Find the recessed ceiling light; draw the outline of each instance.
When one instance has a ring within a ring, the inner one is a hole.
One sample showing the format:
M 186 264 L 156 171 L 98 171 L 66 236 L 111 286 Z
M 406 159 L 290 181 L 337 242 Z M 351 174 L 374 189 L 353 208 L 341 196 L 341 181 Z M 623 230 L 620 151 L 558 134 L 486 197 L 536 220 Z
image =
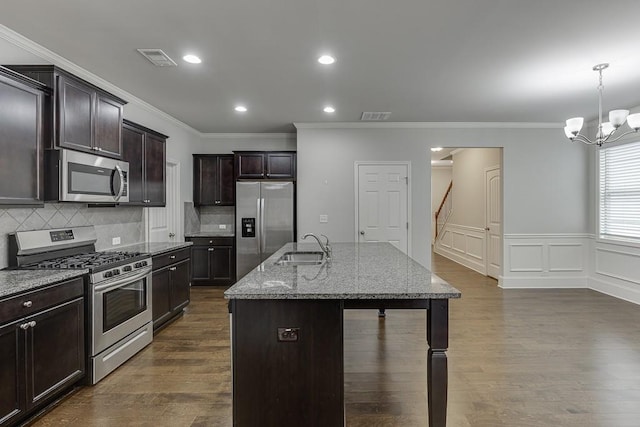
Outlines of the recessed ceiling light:
M 329 55 L 323 55 L 318 58 L 318 61 L 320 64 L 327 65 L 333 64 L 335 62 L 335 58 Z
M 336 109 L 331 106 L 325 106 L 323 110 L 324 112 L 329 113 L 334 113 Z
M 431 148 L 431 151 L 433 152 L 437 152 L 442 151 L 443 148 L 441 147 L 435 147 Z
M 240 112 L 246 112 L 247 110 L 247 108 L 245 106 L 239 105 L 235 107 L 235 111 Z
M 190 54 L 183 56 L 183 60 L 189 63 L 196 64 L 198 64 L 202 62 L 200 58 L 198 56 Z

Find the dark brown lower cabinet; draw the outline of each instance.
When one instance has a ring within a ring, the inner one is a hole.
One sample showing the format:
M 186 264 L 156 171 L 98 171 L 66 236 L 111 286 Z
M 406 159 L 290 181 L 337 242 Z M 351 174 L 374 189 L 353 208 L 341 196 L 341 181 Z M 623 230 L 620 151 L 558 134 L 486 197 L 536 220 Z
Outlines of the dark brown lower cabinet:
M 13 297 L 0 301 L 0 311 L 7 315 L 12 315 L 21 309 L 25 310 L 25 315 L 0 326 L 0 426 L 13 425 L 41 408 L 85 376 L 85 349 L 84 300 L 82 279 L 77 279 L 38 291 Z M 0 316 L 0 324 L 9 319 Z
M 235 237 L 214 237 L 212 238 L 187 238 L 186 240 L 193 242 L 192 251 L 192 279 L 193 285 L 203 285 L 228 286 L 235 283 L 236 268 L 235 253 Z
M 231 303 L 232 331 L 233 425 L 270 427 L 293 426 L 323 427 L 344 425 L 343 338 L 342 302 L 338 300 L 246 300 L 232 299 Z
M 153 258 L 153 262 L 154 268 L 152 278 L 152 313 L 154 330 L 157 330 L 181 314 L 190 301 L 191 269 L 191 259 L 189 258 L 190 250 L 187 248 L 158 256 Z

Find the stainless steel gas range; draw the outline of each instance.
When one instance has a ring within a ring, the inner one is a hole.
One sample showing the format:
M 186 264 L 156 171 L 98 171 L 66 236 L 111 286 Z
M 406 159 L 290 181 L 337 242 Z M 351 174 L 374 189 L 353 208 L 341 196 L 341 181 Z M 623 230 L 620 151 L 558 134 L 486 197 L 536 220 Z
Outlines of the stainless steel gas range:
M 151 297 L 152 291 L 151 256 L 135 252 L 108 251 L 95 252 L 96 233 L 92 226 L 57 229 L 16 232 L 9 237 L 10 262 L 12 266 L 27 269 L 87 269 L 89 273 L 87 283 L 87 318 L 89 322 L 87 344 L 89 383 L 95 384 L 151 342 L 153 337 Z

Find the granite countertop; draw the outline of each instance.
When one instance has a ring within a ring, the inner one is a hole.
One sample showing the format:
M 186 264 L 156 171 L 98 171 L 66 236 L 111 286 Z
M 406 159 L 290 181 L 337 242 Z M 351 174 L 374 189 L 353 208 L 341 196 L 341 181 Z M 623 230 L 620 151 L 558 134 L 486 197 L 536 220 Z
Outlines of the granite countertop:
M 288 243 L 241 279 L 224 293 L 226 299 L 424 299 L 428 298 L 437 299 L 460 298 L 461 292 L 388 243 L 332 243 L 333 254 L 331 262 L 315 265 L 288 266 L 274 264 L 283 253 L 290 251 L 320 251 L 319 246 L 315 243 Z
M 185 233 L 185 237 L 192 237 L 190 238 L 199 237 L 235 237 L 235 234 L 233 230 L 216 230 L 214 231 L 201 231 L 197 232 Z
M 51 284 L 78 277 L 88 273 L 87 269 L 69 270 L 30 270 L 23 269 L 19 270 L 0 270 L 0 298 L 33 290 Z
M 179 249 L 194 245 L 192 242 L 145 242 L 147 243 L 142 243 L 130 245 L 114 248 L 114 250 L 122 250 L 134 252 L 139 252 L 148 254 L 154 256 L 167 252 L 178 249 Z

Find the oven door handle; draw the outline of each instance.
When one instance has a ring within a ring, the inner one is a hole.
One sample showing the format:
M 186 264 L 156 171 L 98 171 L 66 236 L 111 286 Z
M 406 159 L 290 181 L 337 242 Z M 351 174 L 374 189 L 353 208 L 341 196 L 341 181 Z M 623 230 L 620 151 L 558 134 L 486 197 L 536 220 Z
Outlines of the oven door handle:
M 120 287 L 129 283 L 134 282 L 145 277 L 152 271 L 152 267 L 150 266 L 144 268 L 134 275 L 123 277 L 116 281 L 107 283 L 93 287 L 96 292 L 103 292 Z

